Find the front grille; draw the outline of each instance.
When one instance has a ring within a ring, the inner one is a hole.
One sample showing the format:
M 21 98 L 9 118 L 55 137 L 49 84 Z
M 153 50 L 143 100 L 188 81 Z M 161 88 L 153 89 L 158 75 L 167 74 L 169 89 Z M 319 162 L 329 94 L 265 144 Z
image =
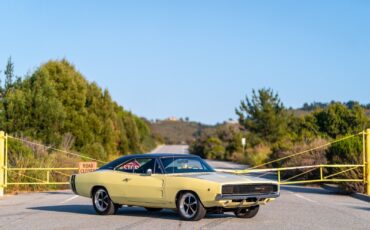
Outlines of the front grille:
M 76 175 L 72 175 L 70 181 L 71 190 L 76 194 L 77 194 L 75 180 Z
M 222 194 L 233 195 L 256 195 L 269 194 L 273 193 L 278 192 L 278 186 L 273 184 L 245 184 L 243 185 L 224 185 L 222 188 Z

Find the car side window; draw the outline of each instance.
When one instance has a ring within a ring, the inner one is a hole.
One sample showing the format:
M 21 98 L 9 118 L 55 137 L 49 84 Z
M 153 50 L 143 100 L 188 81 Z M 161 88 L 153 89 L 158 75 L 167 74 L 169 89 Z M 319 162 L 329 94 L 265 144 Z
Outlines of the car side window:
M 170 158 L 162 158 L 161 160 L 164 167 L 165 173 L 177 173 L 194 172 L 205 171 L 206 169 L 205 167 L 199 159 L 195 158 L 194 159 L 188 158 L 174 158 L 168 157 Z
M 153 173 L 158 174 L 163 174 L 162 168 L 161 168 L 159 160 L 156 160 L 155 165 L 155 171 L 154 169 Z
M 159 164 L 157 163 L 155 158 L 137 158 L 126 162 L 117 168 L 117 170 L 129 173 L 142 174 L 146 174 L 149 168 L 150 170 L 151 168 L 153 175 L 154 173 L 161 174 L 162 172 Z
M 151 169 L 154 174 L 155 158 L 139 158 L 135 160 L 139 163 L 140 166 L 139 167 L 134 169 L 134 173 L 137 174 L 145 174 L 149 168 L 150 169 Z

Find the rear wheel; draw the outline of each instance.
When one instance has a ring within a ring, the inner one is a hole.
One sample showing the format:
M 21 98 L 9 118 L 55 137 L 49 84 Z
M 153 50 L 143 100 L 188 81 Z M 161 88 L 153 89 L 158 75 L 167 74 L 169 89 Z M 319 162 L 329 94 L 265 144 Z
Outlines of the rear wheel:
M 118 210 L 120 206 L 116 204 L 114 204 L 110 198 L 108 193 L 106 189 L 102 188 L 99 188 L 95 190 L 92 198 L 94 208 L 98 215 L 111 215 L 115 214 Z
M 189 192 L 185 192 L 185 193 L 180 194 L 179 198 L 177 201 L 177 210 L 182 219 L 189 221 L 197 221 L 203 218 L 206 214 L 206 210 L 197 196 L 193 193 Z
M 257 214 L 259 210 L 259 205 L 255 206 L 254 206 L 246 208 L 240 209 L 234 212 L 235 215 L 240 218 L 252 218 L 257 215 Z
M 162 208 L 145 208 L 147 211 L 152 212 L 158 212 L 162 210 Z

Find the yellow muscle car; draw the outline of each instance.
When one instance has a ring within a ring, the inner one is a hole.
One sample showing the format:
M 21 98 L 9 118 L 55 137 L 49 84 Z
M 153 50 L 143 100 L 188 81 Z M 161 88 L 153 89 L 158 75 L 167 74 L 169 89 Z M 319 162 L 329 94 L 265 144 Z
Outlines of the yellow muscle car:
M 115 214 L 122 205 L 144 207 L 149 211 L 159 211 L 164 208 L 176 210 L 183 220 L 200 220 L 208 213 L 215 213 L 234 212 L 237 217 L 244 218 L 254 217 L 258 212 L 260 204 L 265 204 L 279 196 L 279 187 L 276 182 L 260 179 L 256 180 L 246 176 L 217 172 L 198 156 L 187 154 L 142 154 L 138 155 L 130 155 L 119 158 L 105 165 L 93 172 L 82 174 L 72 175 L 70 182 L 71 188 L 76 195 L 92 198 L 92 203 L 97 213 L 101 215 L 108 215 Z

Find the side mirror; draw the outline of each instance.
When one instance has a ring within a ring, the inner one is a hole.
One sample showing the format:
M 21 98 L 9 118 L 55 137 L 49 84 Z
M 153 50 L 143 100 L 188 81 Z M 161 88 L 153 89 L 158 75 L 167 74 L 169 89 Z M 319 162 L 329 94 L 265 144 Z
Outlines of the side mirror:
M 152 169 L 148 169 L 146 173 L 147 176 L 151 176 L 152 174 Z

